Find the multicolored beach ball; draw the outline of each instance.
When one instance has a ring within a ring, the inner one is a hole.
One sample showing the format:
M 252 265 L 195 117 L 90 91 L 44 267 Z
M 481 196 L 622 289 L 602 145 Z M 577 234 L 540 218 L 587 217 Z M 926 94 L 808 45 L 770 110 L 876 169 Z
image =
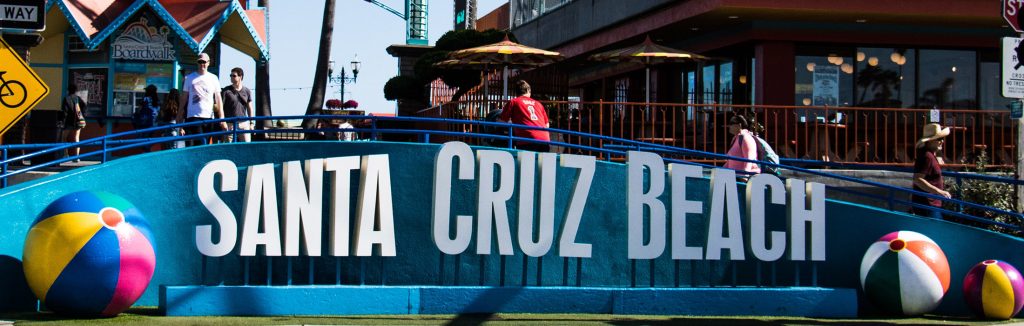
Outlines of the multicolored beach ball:
M 23 256 L 24 271 L 30 288 L 49 310 L 62 314 L 101 316 L 114 316 L 127 309 L 143 294 L 153 275 L 156 261 L 152 235 L 148 224 L 138 209 L 124 198 L 110 193 L 82 191 L 65 195 L 47 206 L 32 224 L 25 241 Z
M 1024 305 L 1024 281 L 1018 270 L 1006 262 L 995 260 L 987 260 L 974 266 L 965 276 L 963 286 L 964 297 L 969 308 L 979 317 L 993 319 L 1010 319 L 1019 313 Z
M 950 271 L 947 259 L 940 247 L 929 238 L 919 233 L 908 231 L 898 231 L 883 236 L 869 247 L 862 260 L 860 271 L 860 277 L 862 288 L 870 301 L 881 308 L 908 316 L 924 314 L 936 308 L 949 288 L 950 280 Z

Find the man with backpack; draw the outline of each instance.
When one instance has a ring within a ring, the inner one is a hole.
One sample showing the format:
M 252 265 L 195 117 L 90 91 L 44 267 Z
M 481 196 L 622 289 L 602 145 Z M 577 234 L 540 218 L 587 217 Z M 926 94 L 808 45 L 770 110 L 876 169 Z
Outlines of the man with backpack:
M 156 123 L 159 110 L 159 105 L 157 91 L 157 87 L 154 85 L 148 85 L 145 89 L 145 94 L 141 101 L 140 105 L 134 110 L 132 117 L 132 124 L 134 129 L 138 130 L 153 127 Z M 152 135 L 143 133 L 144 134 L 137 134 L 137 138 L 142 139 L 150 137 Z M 142 148 L 145 153 L 150 151 L 150 146 L 145 146 Z M 158 131 L 155 136 L 160 136 Z
M 145 89 L 145 94 L 141 101 L 140 105 L 134 110 L 132 117 L 132 124 L 134 129 L 142 129 L 149 128 L 155 125 L 159 109 L 157 90 L 156 85 L 148 85 Z

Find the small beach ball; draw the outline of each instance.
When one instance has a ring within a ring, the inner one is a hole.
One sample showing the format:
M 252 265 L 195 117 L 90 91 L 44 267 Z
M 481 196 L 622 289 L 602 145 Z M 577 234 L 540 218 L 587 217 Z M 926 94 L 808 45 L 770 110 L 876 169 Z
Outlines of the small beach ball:
M 1024 305 L 1024 281 L 1018 270 L 1004 261 L 992 260 L 986 260 L 972 267 L 965 277 L 963 285 L 964 298 L 968 306 L 977 316 L 992 319 L 1010 319 L 1019 313 Z
M 46 207 L 33 222 L 26 238 L 23 253 L 24 270 L 29 287 L 48 309 L 62 314 L 96 316 L 114 316 L 127 309 L 142 295 L 151 280 L 155 267 L 155 251 L 149 225 L 136 207 L 120 196 L 104 192 L 83 191 L 69 194 L 61 197 Z
M 866 252 L 861 262 L 860 277 L 862 288 L 869 301 L 884 309 L 909 316 L 927 313 L 937 307 L 949 288 L 950 280 L 949 264 L 943 252 L 937 244 L 925 235 L 909 231 L 900 231 L 886 234 L 871 245 Z

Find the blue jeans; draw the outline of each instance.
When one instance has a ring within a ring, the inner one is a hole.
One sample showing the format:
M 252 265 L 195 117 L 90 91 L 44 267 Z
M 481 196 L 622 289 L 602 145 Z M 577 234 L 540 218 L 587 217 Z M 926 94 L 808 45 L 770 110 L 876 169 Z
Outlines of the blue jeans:
M 910 212 L 916 215 L 927 217 L 935 219 L 942 219 L 944 215 L 940 212 L 938 206 L 932 209 L 926 208 L 914 207 Z

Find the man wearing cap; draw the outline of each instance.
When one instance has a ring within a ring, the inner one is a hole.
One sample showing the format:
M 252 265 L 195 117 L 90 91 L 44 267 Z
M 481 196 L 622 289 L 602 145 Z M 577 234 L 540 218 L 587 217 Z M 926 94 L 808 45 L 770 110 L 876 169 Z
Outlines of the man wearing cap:
M 944 138 L 950 134 L 950 128 L 943 128 L 936 122 L 925 125 L 922 137 L 916 144 L 916 158 L 914 166 L 913 190 L 933 194 L 947 198 L 951 198 L 951 194 L 944 190 L 944 184 L 941 172 L 940 162 L 937 157 L 936 153 L 943 148 Z M 913 203 L 932 207 L 941 208 L 943 204 L 941 200 L 914 194 L 911 199 Z M 912 207 L 912 213 L 923 216 L 938 218 L 943 217 L 939 211 L 920 207 Z
M 186 76 L 180 96 L 179 101 L 184 108 L 180 111 L 185 115 L 183 121 L 190 122 L 214 119 L 224 118 L 219 77 L 207 70 L 211 64 L 209 55 L 205 53 L 200 53 L 197 62 L 198 70 Z M 195 135 L 213 131 L 208 124 L 196 125 L 186 129 L 187 135 Z M 227 124 L 221 121 L 220 126 L 221 130 L 227 130 Z M 205 143 L 205 139 L 201 140 L 192 140 L 193 144 L 200 144 Z

